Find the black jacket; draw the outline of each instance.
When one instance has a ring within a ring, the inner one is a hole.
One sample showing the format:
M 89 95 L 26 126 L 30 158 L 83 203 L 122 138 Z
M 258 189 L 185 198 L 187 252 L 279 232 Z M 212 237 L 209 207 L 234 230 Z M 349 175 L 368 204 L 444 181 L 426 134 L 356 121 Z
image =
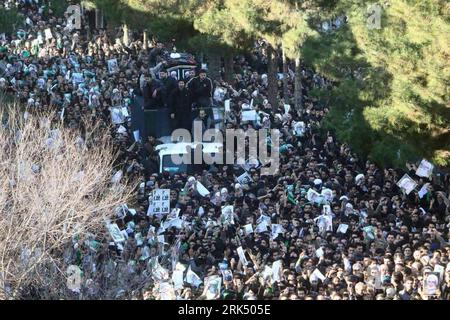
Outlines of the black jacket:
M 169 106 L 171 110 L 171 113 L 174 113 L 176 118 L 181 118 L 187 115 L 187 113 L 191 114 L 191 98 L 190 93 L 187 88 L 185 88 L 181 90 L 178 88 L 174 88 L 171 92 L 169 96 L 170 97 L 169 102 Z
M 145 84 L 143 95 L 145 107 L 147 109 L 151 109 L 163 107 L 162 90 L 162 86 L 160 82 L 158 80 L 152 79 L 150 82 Z M 156 89 L 156 94 L 154 97 L 153 94 L 155 91 Z
M 211 79 L 207 77 L 203 80 L 201 80 L 198 76 L 193 78 L 187 82 L 187 86 L 192 95 L 192 96 L 194 100 L 198 100 L 200 98 L 211 98 L 213 95 L 213 84 Z
M 162 84 L 162 98 L 165 104 L 170 104 L 170 95 L 177 87 L 177 82 L 174 78 L 170 77 L 166 77 L 168 78 L 162 79 L 160 80 Z

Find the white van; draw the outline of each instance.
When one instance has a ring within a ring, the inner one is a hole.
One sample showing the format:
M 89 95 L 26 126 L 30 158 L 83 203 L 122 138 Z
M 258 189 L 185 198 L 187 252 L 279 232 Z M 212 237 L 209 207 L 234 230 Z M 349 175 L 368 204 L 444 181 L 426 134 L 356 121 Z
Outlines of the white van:
M 194 143 L 180 142 L 178 143 L 167 143 L 156 146 L 155 150 L 159 153 L 159 172 L 161 173 L 165 171 L 169 172 L 170 174 L 179 173 L 191 173 L 195 167 L 191 164 L 177 164 L 173 163 L 171 155 L 186 155 L 189 151 L 189 147 L 192 153 L 198 146 L 202 147 L 203 154 L 209 154 L 211 157 L 218 153 L 223 153 L 223 143 Z

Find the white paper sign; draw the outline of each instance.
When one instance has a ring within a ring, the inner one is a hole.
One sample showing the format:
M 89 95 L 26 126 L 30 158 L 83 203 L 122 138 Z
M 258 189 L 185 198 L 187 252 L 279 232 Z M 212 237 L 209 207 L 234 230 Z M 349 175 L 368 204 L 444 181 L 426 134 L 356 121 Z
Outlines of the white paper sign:
M 168 214 L 170 211 L 170 189 L 157 189 L 152 192 L 152 193 L 149 198 L 149 206 L 147 214 L 149 216 L 153 215 Z
M 178 229 L 182 229 L 183 220 L 180 218 L 174 218 L 176 219 L 172 219 L 165 222 L 164 223 L 163 225 L 165 230 L 172 228 L 170 227 L 174 227 Z
M 272 239 L 276 239 L 278 236 L 278 234 L 283 233 L 285 232 L 284 228 L 279 224 L 272 224 L 272 230 L 271 235 Z
M 121 180 L 123 176 L 123 172 L 124 171 L 120 170 L 116 172 L 112 178 L 111 181 L 113 184 L 117 184 L 120 183 Z
M 182 289 L 184 284 L 183 276 L 183 272 L 185 271 L 179 270 L 174 270 L 172 276 L 172 280 L 174 284 L 174 288 L 175 290 Z
M 166 282 L 162 282 L 161 284 L 160 282 L 160 289 L 159 287 L 160 293 L 160 299 L 163 300 L 175 300 L 176 298 L 174 287 L 170 284 Z
M 319 280 L 323 281 L 327 278 L 319 271 L 321 270 L 315 269 L 311 275 L 311 278 L 321 279 Z
M 248 235 L 254 232 L 253 229 L 252 224 L 248 224 L 243 227 L 244 229 L 245 234 Z
M 45 39 L 48 40 L 53 38 L 53 36 L 50 28 L 48 28 L 44 30 L 45 35 Z
M 417 183 L 407 174 L 405 174 L 397 183 L 398 186 L 407 194 L 409 194 L 417 185 Z
M 266 221 L 261 221 L 263 222 L 259 223 L 255 229 L 255 232 L 258 233 L 262 233 L 267 231 L 268 229 L 268 225 Z
M 230 104 L 231 100 L 230 99 L 226 99 L 224 102 L 225 113 L 226 112 L 230 112 L 231 110 Z
M 135 130 L 134 132 L 133 130 L 133 135 L 136 142 L 140 141 L 140 132 L 139 130 Z
M 425 159 L 423 159 L 419 165 L 418 169 L 416 171 L 416 175 L 423 177 L 429 178 L 432 174 L 433 168 L 434 170 L 434 165 L 429 162 Z
M 419 190 L 418 194 L 420 199 L 422 199 L 428 192 L 428 186 L 431 184 L 427 183 L 426 184 L 422 186 L 423 187 Z
M 210 190 L 209 192 L 204 185 L 198 181 L 196 181 L 196 188 L 200 195 L 204 197 L 210 194 Z
M 325 199 L 326 200 L 330 202 L 333 200 L 333 194 L 331 189 L 325 188 L 321 191 L 321 194 Z
M 108 230 L 114 241 L 115 242 L 123 242 L 126 240 L 121 231 L 116 223 L 112 224 L 110 224 L 107 226 Z
M 319 193 L 314 190 L 315 189 L 310 188 L 307 192 L 307 194 L 306 196 L 308 201 L 311 202 L 320 202 L 321 196 Z
M 237 248 L 237 252 L 239 256 L 240 260 L 244 266 L 247 266 L 248 265 L 248 261 L 245 256 L 245 254 L 243 250 L 242 246 L 241 246 Z
M 330 215 L 322 215 L 314 219 L 317 224 L 319 228 L 320 232 L 328 231 L 332 231 L 332 216 Z
M 256 121 L 257 119 L 257 114 L 255 110 L 250 110 L 248 111 L 242 111 L 241 116 L 241 120 L 244 121 Z
M 253 180 L 249 173 L 248 172 L 244 172 L 244 173 L 240 175 L 240 176 L 236 178 L 237 182 L 242 185 L 247 184 L 253 181 Z
M 111 115 L 111 119 L 113 124 L 121 124 L 125 122 L 125 118 L 126 118 L 125 114 L 123 114 L 123 112 L 122 108 L 118 107 L 111 107 L 110 109 Z
M 346 233 L 349 226 L 346 224 L 340 224 L 337 230 L 338 233 L 342 233 L 344 234 Z
M 315 251 L 316 256 L 319 258 L 321 258 L 324 254 L 323 248 L 321 247 Z
M 113 74 L 118 72 L 119 71 L 119 67 L 118 64 L 117 59 L 111 59 L 107 61 L 108 66 L 108 70 L 110 74 Z
M 282 261 L 281 260 L 278 260 L 274 262 L 272 266 L 272 279 L 273 283 L 277 282 L 281 282 L 282 263 Z
M 206 278 L 205 279 L 205 284 L 206 298 L 207 300 L 218 299 L 220 296 L 221 287 L 222 279 L 221 277 L 217 275 L 213 275 Z
M 228 224 L 234 224 L 234 207 L 231 205 L 226 206 L 222 207 L 221 212 L 222 216 L 221 217 L 223 223 Z
M 438 264 L 436 264 L 433 271 L 436 272 L 438 272 L 440 275 L 440 281 L 443 281 L 444 274 L 445 268 L 442 266 Z

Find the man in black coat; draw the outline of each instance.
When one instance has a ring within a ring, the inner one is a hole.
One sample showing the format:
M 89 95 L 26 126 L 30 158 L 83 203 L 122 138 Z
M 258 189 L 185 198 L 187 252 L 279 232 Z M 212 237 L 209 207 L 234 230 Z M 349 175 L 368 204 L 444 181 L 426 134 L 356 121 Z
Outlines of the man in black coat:
M 209 108 L 212 104 L 213 88 L 213 84 L 211 79 L 206 76 L 206 71 L 202 68 L 199 73 L 199 76 L 195 77 L 188 81 L 187 86 L 192 96 L 193 102 L 196 102 L 199 107 L 204 108 Z
M 159 72 L 159 79 L 162 85 L 162 89 L 161 93 L 163 102 L 165 107 L 169 107 L 169 105 L 170 101 L 169 101 L 171 93 L 177 88 L 177 83 L 176 79 L 173 78 L 168 76 L 167 71 L 164 69 Z
M 173 125 L 173 130 L 181 128 L 188 129 L 190 132 L 192 123 L 191 97 L 190 93 L 186 87 L 184 80 L 179 80 L 177 88 L 173 89 L 169 97 L 169 104 L 171 111 L 171 117 Z
M 148 77 L 145 78 L 146 82 L 144 86 L 143 94 L 144 102 L 144 108 L 147 109 L 155 109 L 163 107 L 164 105 L 162 97 L 162 86 L 160 81 L 155 79 L 152 79 Z

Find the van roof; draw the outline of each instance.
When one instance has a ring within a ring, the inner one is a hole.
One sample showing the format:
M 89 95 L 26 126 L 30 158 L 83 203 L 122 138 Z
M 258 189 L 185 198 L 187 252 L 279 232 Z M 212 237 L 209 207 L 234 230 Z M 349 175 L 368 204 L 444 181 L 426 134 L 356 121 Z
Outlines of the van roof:
M 159 151 L 160 156 L 170 155 L 175 154 L 187 154 L 187 147 L 190 146 L 193 150 L 198 144 L 203 145 L 203 153 L 218 153 L 223 147 L 223 143 L 192 143 L 180 142 L 178 143 L 172 143 L 162 144 L 155 147 L 155 151 Z

